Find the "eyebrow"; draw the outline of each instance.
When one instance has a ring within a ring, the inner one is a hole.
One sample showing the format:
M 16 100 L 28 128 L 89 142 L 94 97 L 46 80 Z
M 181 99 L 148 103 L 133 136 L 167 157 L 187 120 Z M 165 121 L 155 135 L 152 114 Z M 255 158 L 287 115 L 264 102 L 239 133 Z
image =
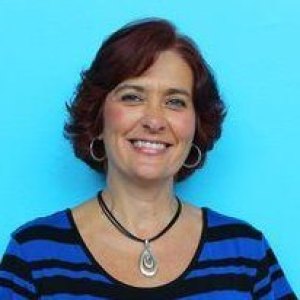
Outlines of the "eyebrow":
M 129 84 L 122 84 L 118 86 L 117 86 L 115 90 L 115 94 L 116 93 L 122 90 L 127 89 L 132 89 L 136 90 L 140 92 L 144 92 L 146 90 L 141 86 Z
M 115 93 L 116 93 L 122 90 L 127 89 L 133 89 L 139 92 L 145 92 L 146 89 L 142 86 L 131 84 L 122 84 L 115 89 Z M 179 88 L 170 88 L 168 89 L 167 90 L 166 95 L 170 95 L 179 94 L 184 95 L 188 97 L 191 97 L 191 95 L 187 90 Z
M 171 88 L 169 89 L 168 90 L 167 95 L 180 94 L 184 95 L 188 97 L 191 97 L 191 94 L 187 91 L 185 89 L 175 88 Z

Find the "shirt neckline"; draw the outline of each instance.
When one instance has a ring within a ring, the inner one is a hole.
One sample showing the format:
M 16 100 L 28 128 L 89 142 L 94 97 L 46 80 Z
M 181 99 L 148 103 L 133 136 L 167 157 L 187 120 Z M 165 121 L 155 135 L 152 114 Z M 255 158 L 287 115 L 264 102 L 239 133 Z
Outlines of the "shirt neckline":
M 182 281 L 195 266 L 199 260 L 206 240 L 207 240 L 208 216 L 207 217 L 209 208 L 203 207 L 199 209 L 203 210 L 202 211 L 203 225 L 202 230 L 199 237 L 198 245 L 194 254 L 190 262 L 184 271 L 176 278 L 171 281 L 158 286 L 152 287 L 139 287 L 128 284 L 116 278 L 103 268 L 99 262 L 95 258 L 88 247 L 83 239 L 75 222 L 72 212 L 70 208 L 66 209 L 66 213 L 73 232 L 76 240 L 81 248 L 96 270 L 99 270 L 100 273 L 105 275 L 109 281 L 122 287 L 133 292 L 134 291 L 158 291 L 172 287 L 176 285 Z

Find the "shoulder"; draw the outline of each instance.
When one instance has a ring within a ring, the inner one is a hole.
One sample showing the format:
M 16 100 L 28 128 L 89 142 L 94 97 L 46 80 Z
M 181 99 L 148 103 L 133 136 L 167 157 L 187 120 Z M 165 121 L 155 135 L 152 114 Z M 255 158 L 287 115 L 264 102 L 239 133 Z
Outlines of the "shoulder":
M 285 299 L 296 299 L 280 265 L 275 255 L 263 233 L 248 222 L 235 217 L 228 216 L 208 208 L 203 209 L 206 227 L 206 242 L 203 249 L 202 258 L 215 266 L 227 268 L 233 268 L 230 270 L 239 270 L 239 272 L 245 272 L 251 277 L 251 290 L 255 299 L 268 298 L 269 297 L 273 299 L 274 295 L 281 295 Z
M 258 261 L 264 258 L 266 252 L 269 247 L 267 242 L 262 232 L 249 223 L 244 220 L 217 212 L 211 209 L 205 208 L 204 211 L 204 216 L 206 219 L 206 241 L 208 242 L 208 246 L 210 250 L 218 251 L 220 253 L 225 257 L 242 257 Z
M 71 210 L 67 209 L 65 210 L 56 212 L 51 214 L 47 216 L 39 217 L 28 222 L 27 222 L 16 229 L 12 234 L 12 238 L 21 244 L 35 240 L 42 239 L 56 239 L 60 237 L 63 232 L 68 232 L 71 228 L 70 217 L 69 215 Z
M 214 238 L 239 237 L 250 237 L 258 240 L 262 239 L 263 235 L 261 231 L 248 222 L 242 219 L 224 214 L 210 208 L 205 207 L 201 208 L 191 204 L 185 204 L 186 209 L 188 218 L 192 218 L 197 220 L 201 219 L 205 228 L 209 230 L 210 238 L 216 237 Z
M 225 231 L 229 231 L 229 228 L 233 236 L 238 230 L 241 234 L 250 235 L 254 238 L 261 238 L 262 234 L 262 232 L 247 221 L 244 220 L 236 217 L 226 215 L 209 208 L 203 208 L 204 211 L 208 227 L 211 229 L 225 229 Z

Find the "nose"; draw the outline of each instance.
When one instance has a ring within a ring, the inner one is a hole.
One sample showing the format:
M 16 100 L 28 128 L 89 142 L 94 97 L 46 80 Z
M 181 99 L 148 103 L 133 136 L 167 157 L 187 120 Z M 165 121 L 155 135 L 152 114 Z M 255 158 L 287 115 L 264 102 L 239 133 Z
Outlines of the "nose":
M 160 110 L 159 108 L 153 108 L 147 107 L 144 115 L 141 121 L 142 127 L 146 130 L 151 133 L 157 133 L 161 132 L 165 130 L 167 126 L 167 122 L 164 115 L 163 114 Z

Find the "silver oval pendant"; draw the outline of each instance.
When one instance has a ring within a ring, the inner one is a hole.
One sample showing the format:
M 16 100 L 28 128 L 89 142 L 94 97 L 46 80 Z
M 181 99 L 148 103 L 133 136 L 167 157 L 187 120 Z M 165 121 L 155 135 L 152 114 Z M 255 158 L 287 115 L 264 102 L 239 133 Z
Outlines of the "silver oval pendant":
M 145 243 L 145 247 L 143 251 L 140 256 L 140 270 L 143 275 L 147 277 L 153 277 L 157 273 L 158 265 L 157 267 L 157 262 L 155 258 L 152 254 L 150 248 L 148 240 L 146 240 Z

